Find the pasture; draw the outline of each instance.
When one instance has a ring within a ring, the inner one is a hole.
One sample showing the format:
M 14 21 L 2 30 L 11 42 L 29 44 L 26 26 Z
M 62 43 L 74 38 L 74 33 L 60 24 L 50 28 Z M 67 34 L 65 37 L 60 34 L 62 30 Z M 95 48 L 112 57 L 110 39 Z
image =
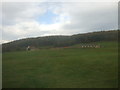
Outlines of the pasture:
M 118 86 L 118 49 L 117 42 L 99 42 L 100 45 L 105 46 L 101 48 L 74 48 L 80 45 L 79 44 L 77 45 L 71 46 L 72 48 L 49 49 L 44 49 L 33 51 L 25 51 L 11 52 L 3 53 L 3 58 L 2 62 L 3 70 L 3 77 L 2 75 L 3 80 L 2 82 L 3 88 L 117 88 Z

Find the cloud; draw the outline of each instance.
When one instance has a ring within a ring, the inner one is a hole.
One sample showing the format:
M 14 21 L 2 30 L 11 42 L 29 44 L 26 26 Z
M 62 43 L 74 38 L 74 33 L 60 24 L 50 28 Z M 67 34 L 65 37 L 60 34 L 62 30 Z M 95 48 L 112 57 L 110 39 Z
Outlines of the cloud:
M 59 30 L 60 26 L 60 23 L 56 24 L 58 23 L 54 24 L 52 24 L 48 25 L 50 24 L 47 25 L 41 24 L 35 21 L 31 21 L 33 22 L 23 22 L 13 25 L 4 27 L 3 30 L 2 35 L 3 33 L 3 39 L 8 40 L 14 40 L 25 37 L 30 37 L 43 36 L 47 34 L 48 35 L 53 34 L 57 34 L 60 32 L 56 30 Z
M 6 41 L 16 40 L 18 39 L 30 37 L 44 36 L 49 35 L 70 35 L 79 33 L 83 33 L 92 31 L 96 31 L 113 29 L 117 29 L 118 12 L 117 8 L 118 10 L 117 2 L 97 3 L 93 2 L 76 2 L 60 2 L 62 3 L 55 2 L 47 3 L 49 2 L 31 3 L 24 3 L 26 2 L 21 3 L 9 2 L 6 3 L 7 2 L 3 3 L 2 16 L 3 14 L 3 28 L 1 28 L 3 36 L 3 40 Z M 52 23 L 46 24 L 48 23 L 43 23 L 40 21 L 36 19 L 43 16 L 47 11 L 50 11 L 53 15 L 56 14 L 56 15 L 54 18 Z
M 1 1 L 4 2 L 118 2 L 120 0 L 3 0 L 5 1 Z
M 66 3 L 66 4 L 64 3 L 62 7 L 63 11 L 62 9 L 61 12 L 59 10 L 55 11 L 60 14 L 60 13 L 64 12 L 67 13 L 67 14 L 70 18 L 70 23 L 64 25 L 63 28 L 66 30 L 74 32 L 72 33 L 77 33 L 93 31 L 101 30 L 116 29 L 117 29 L 117 20 L 118 20 L 117 16 L 118 18 L 117 14 L 118 16 L 117 10 L 118 6 L 117 8 L 117 3 Z
M 15 24 L 16 23 L 26 21 L 30 21 L 34 19 L 35 19 L 36 16 L 39 16 L 43 14 L 43 12 L 44 14 L 46 10 L 46 6 L 45 8 L 42 3 L 37 4 L 39 3 L 34 3 L 28 2 L 30 3 L 25 2 L 27 3 L 22 2 L 18 3 L 14 2 L 4 2 L 3 5 L 2 9 L 3 19 L 3 25 Z

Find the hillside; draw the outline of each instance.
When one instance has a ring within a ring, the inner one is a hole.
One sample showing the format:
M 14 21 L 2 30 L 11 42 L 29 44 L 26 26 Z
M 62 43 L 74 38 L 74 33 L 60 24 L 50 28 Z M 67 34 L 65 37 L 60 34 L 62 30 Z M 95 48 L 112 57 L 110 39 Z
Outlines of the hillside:
M 111 30 L 109 31 L 103 31 L 95 32 L 80 34 L 78 34 L 70 36 L 61 36 L 63 35 L 57 36 L 48 36 L 44 37 L 30 38 L 22 39 L 18 40 L 8 43 L 2 45 L 2 48 L 3 52 L 16 51 L 21 50 L 25 50 L 28 45 L 31 46 L 41 49 L 39 48 L 45 48 L 58 47 L 62 47 L 69 46 L 81 43 L 89 43 L 93 42 L 108 41 L 117 41 L 118 39 L 118 34 L 119 30 Z

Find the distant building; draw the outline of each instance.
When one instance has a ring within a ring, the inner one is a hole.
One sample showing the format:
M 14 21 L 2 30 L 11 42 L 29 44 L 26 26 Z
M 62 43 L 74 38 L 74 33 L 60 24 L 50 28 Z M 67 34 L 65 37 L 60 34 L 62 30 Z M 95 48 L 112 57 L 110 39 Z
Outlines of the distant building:
M 81 48 L 100 48 L 102 46 L 93 44 L 91 45 L 81 45 Z
M 29 46 L 25 49 L 28 51 L 32 51 L 40 49 L 33 46 Z
M 29 46 L 25 49 L 28 51 L 32 50 L 31 49 L 31 47 Z

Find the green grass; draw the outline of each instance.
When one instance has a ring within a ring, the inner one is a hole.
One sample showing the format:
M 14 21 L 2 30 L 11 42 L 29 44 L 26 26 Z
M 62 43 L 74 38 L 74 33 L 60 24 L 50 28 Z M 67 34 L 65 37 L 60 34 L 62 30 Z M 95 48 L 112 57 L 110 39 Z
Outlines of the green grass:
M 103 46 L 105 47 L 101 48 L 94 49 L 90 48 L 78 48 L 58 49 L 43 49 L 36 51 L 27 51 L 15 52 L 3 53 L 3 88 L 117 88 L 118 86 L 118 51 L 117 42 L 98 42 Z M 75 45 L 78 46 L 80 45 Z

